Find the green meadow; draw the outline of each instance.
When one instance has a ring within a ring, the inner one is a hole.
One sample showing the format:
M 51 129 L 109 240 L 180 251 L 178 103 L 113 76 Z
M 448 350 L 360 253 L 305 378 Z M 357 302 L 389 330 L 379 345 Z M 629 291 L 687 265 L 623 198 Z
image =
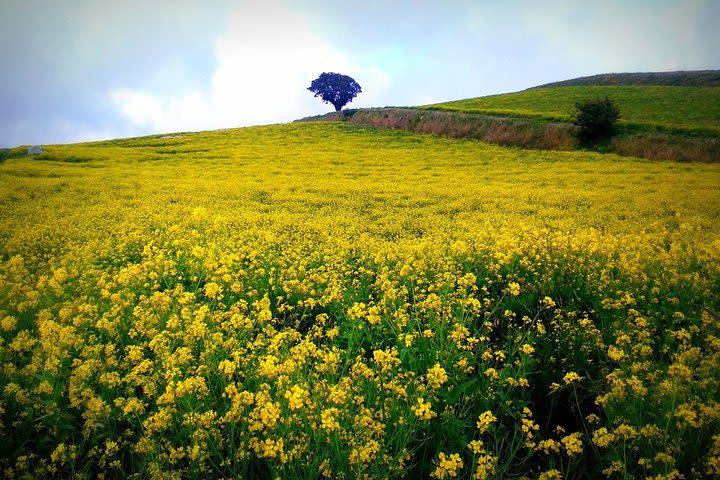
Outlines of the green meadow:
M 609 97 L 617 103 L 621 112 L 621 124 L 627 127 L 653 130 L 657 129 L 671 132 L 720 136 L 720 87 L 631 86 L 565 86 L 561 87 L 530 89 L 518 92 L 467 99 L 423 106 L 421 108 L 484 114 L 528 117 L 567 122 L 571 120 L 571 113 L 576 102 L 591 98 L 600 98 Z

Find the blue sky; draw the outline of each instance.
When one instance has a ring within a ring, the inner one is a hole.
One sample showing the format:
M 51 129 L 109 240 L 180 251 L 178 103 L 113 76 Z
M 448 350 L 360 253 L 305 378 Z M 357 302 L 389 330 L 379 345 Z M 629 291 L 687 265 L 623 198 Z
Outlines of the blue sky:
M 245 0 L 3 0 L 0 4 L 0 65 L 0 146 L 58 143 L 181 131 L 202 130 L 282 122 L 333 110 L 305 89 L 324 70 L 348 74 L 359 82 L 364 91 L 348 106 L 415 105 L 519 90 L 541 83 L 606 72 L 720 69 L 720 31 L 715 24 L 720 15 L 718 0 L 606 0 L 598 3 L 584 0 L 432 1 L 367 0 L 363 2 L 268 0 L 250 2 Z

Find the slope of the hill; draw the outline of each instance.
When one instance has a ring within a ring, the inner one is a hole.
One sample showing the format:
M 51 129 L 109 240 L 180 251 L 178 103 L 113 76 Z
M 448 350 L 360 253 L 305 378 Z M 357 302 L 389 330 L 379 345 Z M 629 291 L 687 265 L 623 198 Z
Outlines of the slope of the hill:
M 569 122 L 571 113 L 576 102 L 587 99 L 609 97 L 618 104 L 621 114 L 621 125 L 638 128 L 653 129 L 681 133 L 720 136 L 720 87 L 621 86 L 569 86 L 565 87 L 541 88 L 512 93 L 475 98 L 430 105 L 420 108 L 497 115 L 509 115 Z
M 703 70 L 701 71 L 681 71 L 659 72 L 613 73 L 601 74 L 576 78 L 568 80 L 553 82 L 533 87 L 531 89 L 545 88 L 565 86 L 618 86 L 623 85 L 627 86 L 634 85 L 677 86 L 700 87 L 720 87 L 720 70 Z
M 509 149 L 478 142 L 328 122 L 283 125 L 46 147 L 46 154 L 7 158 L 0 169 L 0 469 L 7 478 L 302 479 L 335 478 L 603 478 L 608 471 L 624 478 L 712 478 L 720 473 L 720 414 L 720 165 L 652 162 L 606 154 Z

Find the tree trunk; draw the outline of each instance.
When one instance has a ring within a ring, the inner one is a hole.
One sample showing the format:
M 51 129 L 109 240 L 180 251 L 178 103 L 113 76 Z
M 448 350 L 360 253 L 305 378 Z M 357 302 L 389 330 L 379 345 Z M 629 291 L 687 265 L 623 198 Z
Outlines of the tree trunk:
M 339 112 L 341 110 L 342 106 L 343 105 L 337 106 L 339 105 L 334 105 L 336 113 L 337 112 Z

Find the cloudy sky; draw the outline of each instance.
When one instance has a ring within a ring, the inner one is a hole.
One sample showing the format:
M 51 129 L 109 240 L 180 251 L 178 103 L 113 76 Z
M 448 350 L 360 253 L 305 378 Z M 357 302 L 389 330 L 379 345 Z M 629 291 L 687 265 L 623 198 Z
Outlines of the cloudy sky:
M 542 0 L 465 0 L 366 0 L 359 2 L 316 0 L 0 0 L 0 60 L 0 146 L 70 142 L 168 132 L 202 130 L 282 122 L 333 110 L 305 89 L 324 70 L 353 76 L 364 89 L 349 107 L 413 105 L 520 90 L 541 83 L 606 72 L 720 69 L 720 30 L 715 23 L 720 15 L 719 0 Z

